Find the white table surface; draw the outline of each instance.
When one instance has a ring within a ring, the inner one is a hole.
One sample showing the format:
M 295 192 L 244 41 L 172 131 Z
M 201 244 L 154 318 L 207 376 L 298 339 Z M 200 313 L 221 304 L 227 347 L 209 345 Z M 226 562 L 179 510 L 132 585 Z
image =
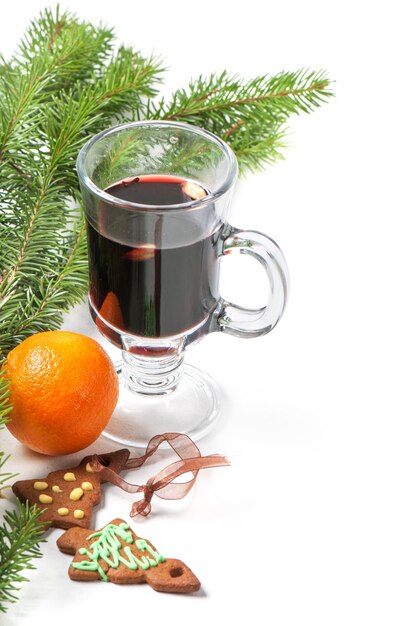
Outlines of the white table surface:
M 223 418 L 217 429 L 199 443 L 203 453 L 225 453 L 233 465 L 201 472 L 194 490 L 182 501 L 168 502 L 155 498 L 150 518 L 131 522 L 139 533 L 153 541 L 162 553 L 184 560 L 202 580 L 202 592 L 188 597 L 154 593 L 149 587 L 74 583 L 66 576 L 70 557 L 60 554 L 54 545 L 60 530 L 49 531 L 36 569 L 19 594 L 20 599 L 0 621 L 3 626 L 46 624 L 72 625 L 115 622 L 189 624 L 234 624 L 245 618 L 283 626 L 415 625 L 416 613 L 414 598 L 416 580 L 415 481 L 415 361 L 416 347 L 414 155 L 414 33 L 408 3 L 299 1 L 273 4 L 262 0 L 245 5 L 237 2 L 85 2 L 68 0 L 65 4 L 85 18 L 114 24 L 120 40 L 163 55 L 171 68 L 164 88 L 167 93 L 194 76 L 228 68 L 246 77 L 302 67 L 326 68 L 334 79 L 337 97 L 312 115 L 294 119 L 286 160 L 238 183 L 230 219 L 236 226 L 261 230 L 276 238 L 286 255 L 291 275 L 291 297 L 284 318 L 270 335 L 250 342 L 219 334 L 210 336 L 187 353 L 187 361 L 205 368 L 220 384 L 224 398 Z M 85 454 L 113 447 L 100 439 L 87 451 L 63 458 L 42 457 L 25 449 L 5 431 L 0 432 L 0 447 L 12 455 L 7 467 L 24 478 L 37 477 L 81 459 Z M 224 262 L 222 279 L 224 296 L 246 304 L 262 302 L 266 293 L 262 271 L 244 258 Z M 27 22 L 45 2 L 8 2 L 6 19 L 0 22 L 1 50 L 6 56 L 13 50 Z M 109 485 L 95 515 L 95 528 L 117 516 L 128 517 L 132 497 Z M 84 304 L 66 317 L 65 328 L 97 336 Z M 158 465 L 152 464 L 128 477 L 143 483 Z M 3 499 L 0 510 L 12 505 Z

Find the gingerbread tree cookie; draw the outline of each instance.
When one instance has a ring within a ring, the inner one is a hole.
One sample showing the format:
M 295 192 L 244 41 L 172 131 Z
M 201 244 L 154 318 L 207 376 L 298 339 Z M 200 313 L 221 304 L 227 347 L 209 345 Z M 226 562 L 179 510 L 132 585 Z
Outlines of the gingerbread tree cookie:
M 23 502 L 27 501 L 32 505 L 36 504 L 40 508 L 45 509 L 39 521 L 46 522 L 46 529 L 50 526 L 66 529 L 76 526 L 87 529 L 90 525 L 93 506 L 99 503 L 101 499 L 101 483 L 105 481 L 101 478 L 99 473 L 94 473 L 90 465 L 92 455 L 84 458 L 78 466 L 52 472 L 43 478 L 17 481 L 12 488 L 16 496 Z M 103 464 L 118 473 L 124 466 L 129 456 L 127 448 L 113 452 L 100 455 L 100 459 Z
M 99 530 L 95 531 L 79 528 L 72 528 L 65 532 L 57 541 L 58 548 L 65 553 L 76 555 L 69 567 L 69 575 L 72 580 L 81 581 L 92 581 L 99 580 L 121 584 L 148 583 L 154 590 L 162 592 L 187 593 L 198 591 L 200 587 L 200 583 L 191 570 L 180 560 L 163 557 L 149 541 L 139 537 L 134 533 L 126 522 L 117 518 Z

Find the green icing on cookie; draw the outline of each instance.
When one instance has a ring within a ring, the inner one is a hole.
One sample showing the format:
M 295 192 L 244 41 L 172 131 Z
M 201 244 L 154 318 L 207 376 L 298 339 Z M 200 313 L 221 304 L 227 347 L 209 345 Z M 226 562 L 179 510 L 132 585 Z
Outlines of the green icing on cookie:
M 80 555 L 86 555 L 88 559 L 77 562 L 72 561 L 71 566 L 77 569 L 87 571 L 97 571 L 103 581 L 108 581 L 108 577 L 100 564 L 100 560 L 106 562 L 112 569 L 117 569 L 121 563 L 131 570 L 141 569 L 145 570 L 157 565 L 166 559 L 151 547 L 147 543 L 144 539 L 139 539 L 135 543 L 131 532 L 127 523 L 121 523 L 118 525 L 110 524 L 101 530 L 91 534 L 86 538 L 89 540 L 96 537 L 96 539 L 89 547 L 89 549 L 81 548 L 78 551 Z M 142 552 L 148 552 L 148 555 L 137 556 L 132 552 L 132 548 L 129 546 L 122 547 L 121 541 L 136 547 Z

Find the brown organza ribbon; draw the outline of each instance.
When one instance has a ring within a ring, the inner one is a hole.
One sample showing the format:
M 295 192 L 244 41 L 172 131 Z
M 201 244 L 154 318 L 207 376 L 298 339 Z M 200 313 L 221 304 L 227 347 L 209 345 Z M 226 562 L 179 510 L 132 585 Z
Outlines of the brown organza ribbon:
M 137 485 L 129 483 L 120 477 L 118 473 L 102 464 L 98 455 L 94 455 L 90 463 L 94 472 L 99 472 L 101 479 L 117 486 L 130 493 L 136 493 L 143 492 L 143 499 L 134 503 L 130 513 L 131 518 L 138 514 L 146 517 L 151 511 L 151 500 L 154 494 L 163 499 L 181 499 L 189 492 L 195 482 L 200 469 L 230 465 L 226 457 L 216 454 L 201 457 L 201 452 L 194 442 L 187 435 L 179 433 L 166 433 L 154 436 L 149 442 L 145 454 L 141 457 L 128 459 L 120 471 L 124 471 L 141 467 L 156 451 L 163 442 L 168 443 L 181 460 L 170 464 L 155 475 L 148 479 L 146 485 Z M 171 482 L 176 478 L 190 471 L 194 475 L 189 481 L 178 483 Z

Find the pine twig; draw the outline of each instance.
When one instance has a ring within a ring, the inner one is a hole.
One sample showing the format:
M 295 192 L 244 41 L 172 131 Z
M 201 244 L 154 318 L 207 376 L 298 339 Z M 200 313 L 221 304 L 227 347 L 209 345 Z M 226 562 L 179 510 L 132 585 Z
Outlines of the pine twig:
M 28 503 L 24 505 L 18 502 L 16 511 L 7 511 L 4 515 L 4 522 L 0 527 L 0 611 L 5 613 L 9 604 L 16 602 L 18 590 L 22 582 L 29 580 L 21 574 L 25 570 L 35 569 L 32 560 L 41 557 L 40 543 L 44 541 L 41 537 L 43 526 L 38 520 L 42 512 L 36 506 L 30 507 Z
M 44 530 L 43 525 L 39 521 L 40 512 L 38 508 L 17 502 L 16 510 L 4 512 L 4 520 L 0 528 L 0 612 L 6 612 L 9 605 L 17 600 L 17 592 L 22 582 L 28 581 L 22 572 L 34 568 L 32 560 L 41 557 L 39 545 L 44 540 L 40 537 Z M 0 430 L 4 428 L 10 408 L 8 400 L 9 393 L 7 380 L 4 376 L 4 370 L 0 370 Z M 1 497 L 1 490 L 16 474 L 3 471 L 0 475 L 0 499 Z M 0 451 L 0 470 L 11 456 Z
M 218 75 L 213 74 L 207 78 L 201 76 L 195 80 L 190 82 L 187 88 L 177 90 L 167 103 L 163 98 L 158 105 L 150 103 L 148 109 L 148 116 L 168 120 L 179 120 L 204 127 L 228 142 L 236 153 L 241 169 L 255 171 L 263 168 L 265 164 L 272 163 L 282 156 L 281 150 L 286 146 L 286 123 L 289 116 L 303 112 L 308 113 L 332 96 L 331 82 L 324 71 L 315 72 L 310 70 L 300 70 L 296 72 L 281 72 L 274 76 L 262 76 L 246 81 L 239 77 L 230 75 L 225 71 Z
M 60 325 L 63 312 L 82 298 L 86 291 L 87 269 L 85 234 L 82 226 L 75 257 L 72 252 L 70 224 L 79 214 L 79 208 L 68 210 L 69 197 L 78 198 L 78 183 L 74 166 L 77 153 L 88 136 L 128 114 L 132 106 L 140 108 L 141 99 L 153 96 L 161 70 L 160 61 L 153 57 L 146 58 L 124 46 L 111 54 L 111 31 L 78 22 L 69 14 L 53 16 L 47 11 L 33 22 L 20 47 L 20 54 L 11 61 L 9 72 L 11 78 L 6 97 L 8 105 L 0 133 L 0 168 L 2 172 L 3 200 L 0 205 L 5 218 L 0 225 L 0 244 L 4 252 L 0 262 L 0 354 L 4 355 L 26 335 Z M 67 261 L 68 271 L 61 271 L 58 250 Z M 16 153 L 19 157 L 20 177 L 16 177 Z

